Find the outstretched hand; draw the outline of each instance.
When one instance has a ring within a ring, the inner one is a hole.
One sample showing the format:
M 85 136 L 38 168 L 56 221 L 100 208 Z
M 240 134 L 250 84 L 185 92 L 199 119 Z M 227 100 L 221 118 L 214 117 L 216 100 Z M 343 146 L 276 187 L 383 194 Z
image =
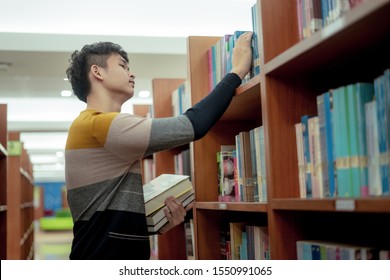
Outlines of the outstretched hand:
M 192 209 L 194 202 L 190 203 L 185 209 L 183 206 L 175 197 L 171 196 L 170 196 L 166 198 L 165 203 L 167 207 L 164 210 L 165 215 L 168 219 L 168 223 L 159 230 L 160 233 L 164 233 L 168 231 L 174 227 L 180 224 L 184 221 L 186 214 L 188 210 Z
M 236 41 L 235 46 L 233 50 L 232 61 L 232 68 L 231 72 L 237 74 L 242 80 L 250 69 L 252 62 L 252 54 L 251 43 L 253 32 L 245 32 L 244 34 L 240 35 Z

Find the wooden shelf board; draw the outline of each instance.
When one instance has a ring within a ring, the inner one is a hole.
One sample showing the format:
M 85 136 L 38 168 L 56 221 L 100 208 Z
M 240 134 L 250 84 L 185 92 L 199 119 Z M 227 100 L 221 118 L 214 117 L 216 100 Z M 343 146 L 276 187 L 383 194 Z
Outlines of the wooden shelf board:
M 33 186 L 34 182 L 33 178 L 25 169 L 24 170 L 21 166 L 20 171 L 21 175 L 24 176 Z
M 33 208 L 34 206 L 34 202 L 32 201 L 29 202 L 21 203 L 20 206 L 21 209 L 29 208 Z
M 4 157 L 8 155 L 6 148 L 0 143 L 0 157 Z
M 260 76 L 259 74 L 246 83 L 237 88 L 236 93 L 229 107 L 221 118 L 221 120 L 246 120 L 261 119 L 261 112 L 260 89 Z
M 387 17 L 390 13 L 390 0 L 372 0 L 358 6 L 345 15 L 311 36 L 301 41 L 265 64 L 264 70 L 267 75 L 297 75 L 301 75 L 309 72 L 321 67 L 325 64 L 337 61 L 341 58 L 349 56 L 353 53 L 359 54 L 359 51 L 377 42 L 377 38 L 384 38 L 388 37 L 390 28 L 390 22 Z
M 22 247 L 30 235 L 34 233 L 34 223 L 32 222 L 23 235 L 23 236 L 20 241 L 20 244 Z
M 360 212 L 383 213 L 390 213 L 390 197 L 374 197 L 370 198 L 359 198 L 355 199 L 349 198 L 339 198 L 309 199 L 274 199 L 269 203 L 271 208 L 274 210 L 276 210 L 320 211 L 337 212 Z
M 229 211 L 254 212 L 261 212 L 266 213 L 268 208 L 267 203 L 234 202 L 196 202 L 195 204 L 195 208 L 198 209 L 210 210 Z

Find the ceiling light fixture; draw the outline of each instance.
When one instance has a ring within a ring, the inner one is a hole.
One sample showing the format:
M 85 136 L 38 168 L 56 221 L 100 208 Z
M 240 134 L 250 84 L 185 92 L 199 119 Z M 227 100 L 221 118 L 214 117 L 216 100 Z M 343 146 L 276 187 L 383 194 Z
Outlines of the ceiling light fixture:
M 143 90 L 139 92 L 138 95 L 140 98 L 148 98 L 150 95 L 151 94 L 150 91 L 144 90 Z
M 62 151 L 57 151 L 56 154 L 57 157 L 64 157 L 64 152 Z
M 65 97 L 69 97 L 72 96 L 72 91 L 68 90 L 62 90 L 61 92 L 61 96 Z

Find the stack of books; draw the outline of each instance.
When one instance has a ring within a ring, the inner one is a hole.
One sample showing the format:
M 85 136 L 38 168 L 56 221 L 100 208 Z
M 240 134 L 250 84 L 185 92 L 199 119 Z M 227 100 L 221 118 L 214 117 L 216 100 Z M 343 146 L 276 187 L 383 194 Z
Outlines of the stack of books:
M 145 212 L 146 213 L 148 229 L 149 233 L 157 233 L 159 229 L 169 222 L 165 215 L 164 210 L 166 208 L 165 201 L 168 196 L 174 196 L 185 207 L 195 200 L 195 196 L 193 186 L 188 175 L 166 174 L 162 174 L 144 185 L 144 190 Z

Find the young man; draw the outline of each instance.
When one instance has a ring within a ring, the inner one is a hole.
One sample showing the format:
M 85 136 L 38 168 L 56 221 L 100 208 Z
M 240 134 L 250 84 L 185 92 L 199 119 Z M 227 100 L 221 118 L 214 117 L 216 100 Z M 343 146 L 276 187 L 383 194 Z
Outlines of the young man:
M 232 69 L 208 96 L 178 117 L 154 119 L 140 117 L 128 114 L 120 113 L 122 104 L 134 95 L 135 77 L 129 70 L 127 53 L 118 45 L 108 42 L 102 42 L 84 46 L 81 51 L 75 51 L 72 55 L 69 67 L 66 71 L 74 93 L 81 100 L 86 102 L 87 106 L 74 121 L 70 128 L 66 145 L 66 183 L 68 194 L 68 200 L 74 222 L 74 236 L 70 259 L 150 259 L 150 247 L 145 214 L 140 159 L 149 154 L 182 145 L 203 137 L 222 115 L 229 105 L 237 87 L 241 84 L 241 80 L 249 71 L 252 57 L 251 46 L 252 32 L 240 35 L 233 52 Z M 165 214 L 169 223 L 161 229 L 161 234 L 183 222 L 187 210 L 173 197 L 168 197 L 165 202 L 169 210 Z

